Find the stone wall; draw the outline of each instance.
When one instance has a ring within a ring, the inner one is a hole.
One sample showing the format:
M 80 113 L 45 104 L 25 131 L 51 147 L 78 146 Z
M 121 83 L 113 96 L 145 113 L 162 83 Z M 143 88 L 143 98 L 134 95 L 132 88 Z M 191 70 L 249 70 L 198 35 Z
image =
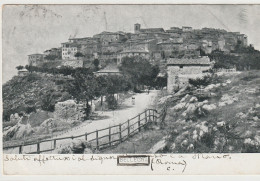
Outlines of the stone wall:
M 188 80 L 191 78 L 203 77 L 202 76 L 206 74 L 201 73 L 206 70 L 210 69 L 210 66 L 190 66 L 184 65 L 182 69 L 180 66 L 168 66 L 167 69 L 168 78 L 167 81 L 167 90 L 169 93 L 173 92 L 175 88 L 179 87 L 179 88 L 184 86 L 188 84 Z
M 79 67 L 83 67 L 83 60 L 64 60 L 60 63 L 62 64 L 60 65 L 67 66 L 75 68 Z

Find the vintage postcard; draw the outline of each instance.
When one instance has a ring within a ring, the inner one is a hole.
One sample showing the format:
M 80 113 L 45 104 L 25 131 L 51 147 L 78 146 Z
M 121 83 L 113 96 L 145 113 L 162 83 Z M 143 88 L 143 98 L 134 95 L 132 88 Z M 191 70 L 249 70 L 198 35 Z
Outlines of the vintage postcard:
M 2 7 L 2 153 L 3 175 L 73 175 L 114 174 L 146 175 L 249 174 L 260 174 L 260 14 L 260 5 L 252 4 L 97 4 L 5 4 Z

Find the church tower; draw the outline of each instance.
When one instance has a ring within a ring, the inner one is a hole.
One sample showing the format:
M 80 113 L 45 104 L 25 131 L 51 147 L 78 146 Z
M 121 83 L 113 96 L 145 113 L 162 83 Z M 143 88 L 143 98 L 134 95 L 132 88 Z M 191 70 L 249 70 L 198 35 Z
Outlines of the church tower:
M 139 33 L 140 31 L 140 27 L 142 26 L 138 23 L 134 24 L 134 33 Z

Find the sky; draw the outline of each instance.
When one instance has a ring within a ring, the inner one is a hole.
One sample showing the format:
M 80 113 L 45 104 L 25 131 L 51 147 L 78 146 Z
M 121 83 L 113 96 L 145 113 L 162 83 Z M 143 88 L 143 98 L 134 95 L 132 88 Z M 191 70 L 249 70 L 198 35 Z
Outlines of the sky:
M 69 37 L 83 37 L 92 36 L 103 31 L 118 31 L 133 32 L 135 23 L 140 23 L 142 28 L 156 28 L 161 27 L 165 29 L 172 27 L 190 26 L 197 30 L 206 27 L 223 29 L 234 32 L 240 32 L 248 35 L 248 40 L 249 44 L 253 44 L 256 49 L 260 50 L 260 5 L 5 5 L 3 9 L 3 35 L 2 50 L 3 54 L 2 58 L 2 73 L 3 83 L 9 80 L 15 75 L 17 75 L 17 71 L 15 67 L 19 65 L 26 65 L 28 61 L 28 55 L 35 53 L 43 53 L 45 50 L 56 47 L 60 47 L 62 42 L 67 42 Z

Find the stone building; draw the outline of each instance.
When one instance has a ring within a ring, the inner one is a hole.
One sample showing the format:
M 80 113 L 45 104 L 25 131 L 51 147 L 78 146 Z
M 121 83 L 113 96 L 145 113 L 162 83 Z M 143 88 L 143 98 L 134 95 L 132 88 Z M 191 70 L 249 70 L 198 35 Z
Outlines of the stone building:
M 184 51 L 185 49 L 183 45 L 183 43 L 169 40 L 170 41 L 168 41 L 157 43 L 158 49 L 161 53 L 163 58 L 169 58 L 172 54 L 174 52 Z
M 137 22 L 134 26 L 134 33 L 137 33 L 135 34 L 140 33 L 165 33 L 164 29 L 162 28 L 151 28 L 141 29 L 141 25 L 138 23 Z
M 43 62 L 44 58 L 44 54 L 39 54 L 38 53 L 34 54 L 28 55 L 28 64 L 31 66 L 36 66 L 40 63 Z
M 56 56 L 58 60 L 59 58 L 60 60 L 62 53 L 62 48 L 50 48 L 52 49 L 46 50 L 44 52 L 44 57 L 49 56 Z
M 192 31 L 192 27 L 184 26 L 182 26 L 182 31 L 185 32 Z
M 121 64 L 122 62 L 122 58 L 127 57 L 135 57 L 135 56 L 144 58 L 145 59 L 150 59 L 150 55 L 148 50 L 125 50 L 121 52 L 117 55 L 117 64 Z
M 27 69 L 21 69 L 23 70 L 18 70 L 18 76 L 24 76 L 28 74 L 29 73 Z
M 171 58 L 167 60 L 167 72 L 168 76 L 167 81 L 167 91 L 170 93 L 177 89 L 182 87 L 188 84 L 188 80 L 192 78 L 192 79 L 196 78 L 201 77 L 206 74 L 203 73 L 203 72 L 210 69 L 212 67 L 212 63 L 211 63 L 209 58 L 205 56 L 206 57 L 201 57 L 194 59 L 183 59 Z
M 75 58 L 75 53 L 76 55 L 77 51 L 78 53 L 81 47 L 82 46 L 76 43 L 70 42 L 65 42 L 67 43 L 62 43 L 62 58 L 63 60 L 67 59 L 72 60 L 76 60 L 77 58 L 76 56 Z
M 93 38 L 99 38 L 101 42 L 120 42 L 126 37 L 125 33 L 121 32 L 107 32 L 105 31 L 99 34 L 94 35 Z

